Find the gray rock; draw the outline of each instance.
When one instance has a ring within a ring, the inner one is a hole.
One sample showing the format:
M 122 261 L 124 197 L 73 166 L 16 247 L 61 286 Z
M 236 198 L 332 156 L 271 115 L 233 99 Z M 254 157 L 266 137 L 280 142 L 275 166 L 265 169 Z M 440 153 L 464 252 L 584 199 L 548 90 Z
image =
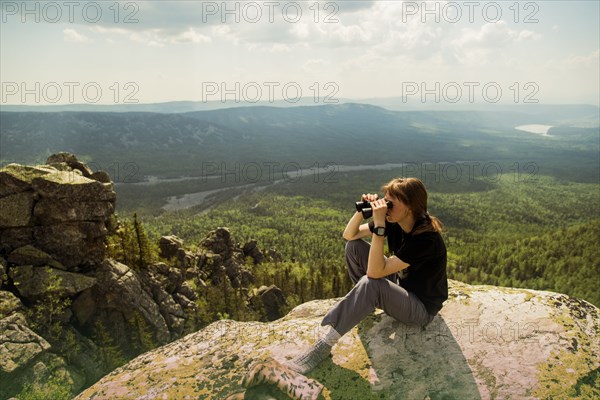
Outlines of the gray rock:
M 14 249 L 34 242 L 33 234 L 34 230 L 34 227 L 12 228 L 0 228 L 0 251 L 5 254 L 9 253 L 10 251 Z
M 0 336 L 0 372 L 7 374 L 26 366 L 35 358 L 50 348 L 50 344 L 43 338 L 31 330 L 27 325 L 25 318 L 20 313 L 14 313 L 0 320 L 0 331 L 3 333 Z
M 80 326 L 84 326 L 89 325 L 88 323 L 98 312 L 96 299 L 94 298 L 95 294 L 93 289 L 89 289 L 82 292 L 71 305 L 71 309 Z
M 0 319 L 4 318 L 16 312 L 22 311 L 23 305 L 19 299 L 12 293 L 4 290 L 0 290 Z
M 10 164 L 5 167 L 0 169 L 0 198 L 25 191 L 31 190 L 31 183 L 34 178 L 56 172 L 56 169 L 49 166 L 37 166 L 35 167 L 16 164 Z
M 151 294 L 154 301 L 158 306 L 161 314 L 165 321 L 169 330 L 172 339 L 178 338 L 183 334 L 186 317 L 183 307 L 189 308 L 194 306 L 190 304 L 190 300 L 184 301 L 184 296 L 177 296 L 179 291 L 184 283 L 184 272 L 178 269 L 170 267 L 163 263 L 158 263 L 147 267 L 138 272 L 139 278 L 147 292 Z
M 33 191 L 25 191 L 23 192 L 0 198 L 0 227 L 5 228 L 9 228 L 29 226 L 32 222 L 33 198 Z
M 93 175 L 91 170 L 71 154 L 63 153 L 48 158 L 52 164 L 32 167 L 15 164 L 11 164 L 0 170 L 0 252 L 7 254 L 20 247 L 30 245 L 45 252 L 70 270 L 80 270 L 82 266 L 86 268 L 102 261 L 105 253 L 104 239 L 114 210 L 115 193 L 110 182 L 103 182 L 85 177 Z
M 257 294 L 260 298 L 262 303 L 268 320 L 273 321 L 282 317 L 283 316 L 282 311 L 283 307 L 288 304 L 287 303 L 284 293 L 275 285 L 272 285 L 268 287 L 262 286 L 258 289 Z
M 42 198 L 36 204 L 33 210 L 33 214 L 38 225 L 51 224 L 55 224 L 64 222 L 83 221 L 105 221 L 114 211 L 114 207 L 113 203 L 105 201 L 75 201 L 72 199 L 62 199 Z
M 190 285 L 187 281 L 184 281 L 181 285 L 180 290 L 179 288 L 178 294 L 179 294 L 187 298 L 188 300 L 192 300 L 192 301 L 197 299 L 197 295 L 196 294 Z
M 249 257 L 253 259 L 254 264 L 259 264 L 264 261 L 265 256 L 264 255 L 260 250 L 257 245 L 257 244 L 256 240 L 252 240 L 250 241 L 244 245 L 242 249 L 244 256 Z
M 569 388 L 575 388 L 582 393 L 594 393 L 594 382 L 588 379 L 600 365 L 600 311 L 589 303 L 554 293 L 483 286 L 471 286 L 451 281 L 450 297 L 441 312 L 426 329 L 404 324 L 380 313 L 370 316 L 344 336 L 333 349 L 333 357 L 325 361 L 309 375 L 325 386 L 330 398 L 352 399 L 375 398 L 400 399 L 452 398 L 456 399 L 491 398 L 565 398 Z M 284 363 L 308 349 L 320 334 L 322 318 L 339 299 L 313 301 L 297 307 L 285 317 L 272 323 L 220 321 L 170 344 L 141 355 L 104 378 L 77 396 L 77 400 L 97 398 L 183 398 L 223 399 L 243 389 L 239 383 L 252 363 L 273 358 Z
M 66 268 L 61 263 L 55 260 L 47 253 L 31 245 L 28 245 L 17 248 L 8 255 L 8 261 L 13 264 L 18 265 L 48 266 L 55 268 L 64 270 Z
M 201 246 L 213 253 L 218 254 L 225 258 L 231 257 L 232 253 L 233 246 L 229 229 L 224 227 L 220 227 L 210 232 L 205 239 L 201 242 Z
M 168 236 L 162 236 L 159 241 L 160 256 L 166 259 L 169 259 L 178 255 L 178 251 L 183 247 L 183 240 L 174 235 L 170 235 Z
M 64 359 L 54 354 L 49 351 L 45 351 L 37 356 L 23 368 L 19 368 L 8 375 L 6 379 L 2 378 L 2 385 L 0 385 L 0 398 L 7 398 L 20 392 L 25 385 L 34 385 L 43 386 L 47 384 L 52 375 L 59 376 L 71 386 L 72 390 L 76 393 L 85 387 L 85 378 L 80 372 L 68 367 Z
M 233 288 L 245 287 L 256 281 L 255 277 L 247 270 L 243 267 L 244 257 L 244 252 L 232 243 L 230 232 L 227 228 L 220 227 L 215 230 L 210 232 L 205 239 L 201 242 L 201 246 L 208 251 L 199 253 L 196 257 L 197 267 L 200 279 L 210 280 L 213 285 L 218 285 L 226 275 L 229 280 Z
M 77 170 L 81 172 L 84 177 L 90 177 L 94 172 L 85 164 L 77 159 L 75 155 L 67 152 L 59 152 L 61 153 L 54 154 L 48 157 L 46 161 L 46 164 L 57 167 L 55 164 L 68 166 L 69 170 Z
M 168 327 L 158 305 L 149 293 L 145 290 L 141 281 L 137 274 L 126 265 L 107 259 L 99 266 L 94 273 L 98 283 L 91 289 L 91 293 L 85 293 L 74 300 L 72 307 L 78 320 L 83 323 L 84 328 L 93 331 L 96 323 L 102 324 L 106 329 L 110 329 L 116 343 L 124 348 L 131 347 L 131 329 L 130 322 L 139 317 L 147 324 L 148 332 L 153 334 L 154 338 L 158 344 L 163 344 L 169 341 L 171 337 Z
M 34 235 L 36 246 L 50 254 L 52 257 L 60 262 L 70 270 L 76 269 L 81 264 L 96 264 L 100 262 L 104 259 L 105 250 L 104 239 L 108 231 L 103 223 L 82 221 L 51 225 L 36 226 L 34 229 Z
M 64 271 L 47 267 L 34 267 L 30 265 L 28 266 L 14 266 L 10 269 L 9 274 L 13 281 L 20 295 L 25 298 L 34 300 L 49 294 L 56 294 L 65 297 L 72 296 L 89 288 L 95 285 L 97 278 L 86 276 L 81 274 Z
M 104 171 L 95 171 L 90 177 L 90 178 L 103 183 L 112 183 L 111 179 L 108 173 Z
M 112 184 L 102 183 L 82 176 L 79 172 L 75 171 L 58 171 L 52 174 L 45 175 L 32 180 L 32 188 L 43 197 L 49 197 L 57 199 L 70 199 L 73 201 L 114 201 L 116 196 L 112 188 Z

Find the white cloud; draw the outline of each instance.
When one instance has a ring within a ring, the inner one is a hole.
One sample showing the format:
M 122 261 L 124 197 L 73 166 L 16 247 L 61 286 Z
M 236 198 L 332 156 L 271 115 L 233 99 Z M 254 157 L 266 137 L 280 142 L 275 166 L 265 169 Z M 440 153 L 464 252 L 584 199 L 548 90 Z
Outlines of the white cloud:
M 291 52 L 291 50 L 290 46 L 283 44 L 273 44 L 269 51 L 273 53 L 290 52 Z
M 107 40 L 110 40 L 110 35 L 115 35 L 126 36 L 132 41 L 145 44 L 149 46 L 158 47 L 164 47 L 168 44 L 172 44 L 195 43 L 196 44 L 209 43 L 213 40 L 208 36 L 201 34 L 192 28 L 182 31 L 176 32 L 170 31 L 166 31 L 162 29 L 151 29 L 139 31 L 135 30 L 130 30 L 122 28 L 108 28 L 100 26 L 96 26 L 89 29 L 93 32 L 108 36 Z
M 211 38 L 207 36 L 201 34 L 192 28 L 189 28 L 188 30 L 181 33 L 168 39 L 172 43 L 184 43 L 188 42 L 195 43 L 207 43 L 211 42 Z
M 89 38 L 79 33 L 76 30 L 68 28 L 70 29 L 64 29 L 63 32 L 63 36 L 64 40 L 68 42 L 79 43 L 86 43 L 91 41 Z
M 595 66 L 597 67 L 600 62 L 600 50 L 596 50 L 587 55 L 579 56 L 575 56 L 567 58 L 564 62 L 565 64 L 573 66 Z
M 302 68 L 304 71 L 314 73 L 321 71 L 326 68 L 328 68 L 332 64 L 329 61 L 321 59 L 310 59 L 303 63 Z
M 462 31 L 462 36 L 452 41 L 453 45 L 458 48 L 479 48 L 496 49 L 499 47 L 503 47 L 513 42 L 528 40 L 536 40 L 541 38 L 540 34 L 527 30 L 516 31 L 509 28 L 505 21 L 502 20 L 495 23 L 487 23 L 481 26 L 479 30 L 464 28 Z
M 526 30 L 521 30 L 516 37 L 516 41 L 537 40 L 541 39 L 541 34 L 532 31 Z

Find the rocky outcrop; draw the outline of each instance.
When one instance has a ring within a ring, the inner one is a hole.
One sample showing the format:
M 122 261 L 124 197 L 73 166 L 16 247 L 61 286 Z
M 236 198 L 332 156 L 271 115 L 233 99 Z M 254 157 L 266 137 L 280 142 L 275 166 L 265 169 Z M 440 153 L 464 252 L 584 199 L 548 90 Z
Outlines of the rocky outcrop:
M 439 315 L 424 329 L 400 323 L 378 312 L 365 320 L 345 336 L 333 349 L 333 357 L 308 375 L 325 386 L 324 398 L 365 399 L 385 398 L 392 399 L 454 398 L 458 399 L 529 398 L 580 398 L 583 394 L 593 399 L 594 381 L 600 362 L 597 357 L 600 352 L 600 316 L 598 308 L 584 301 L 549 292 L 468 285 L 451 281 L 450 297 Z M 283 318 L 272 323 L 220 321 L 182 339 L 140 356 L 105 377 L 79 395 L 76 399 L 123 398 L 188 398 L 221 399 L 242 390 L 241 379 L 255 362 L 272 357 L 282 363 L 308 348 L 319 334 L 321 317 L 339 300 L 314 300 L 297 307 Z M 287 398 L 262 387 L 246 398 Z
M 160 254 L 162 258 L 169 259 L 175 257 L 180 258 L 183 247 L 183 240 L 173 235 L 170 235 L 161 237 L 159 242 Z
M 255 282 L 255 278 L 247 269 L 243 267 L 245 257 L 242 249 L 232 243 L 230 230 L 224 227 L 220 227 L 209 233 L 205 239 L 201 242 L 201 246 L 206 250 L 198 255 L 197 260 L 197 270 L 199 271 L 200 277 L 204 281 L 210 280 L 214 284 L 219 284 L 221 280 L 226 278 L 230 280 L 232 288 L 246 287 Z
M 56 372 L 68 377 L 73 389 L 77 391 L 97 380 L 109 368 L 144 351 L 177 339 L 204 324 L 210 309 L 197 314 L 197 299 L 202 305 L 209 295 L 211 283 L 239 289 L 238 293 L 247 294 L 255 278 L 244 266 L 248 256 L 259 263 L 261 253 L 254 241 L 243 248 L 234 243 L 227 228 L 219 228 L 209 233 L 196 252 L 188 252 L 183 245 L 183 241 L 175 236 L 163 236 L 158 243 L 163 261 L 132 267 L 105 257 L 107 232 L 120 223 L 114 219 L 115 194 L 109 175 L 100 171 L 95 172 L 71 154 L 61 153 L 49 157 L 46 165 L 30 166 L 11 164 L 0 170 L 0 326 L 2 330 L 0 341 L 0 398 L 7 398 L 19 392 L 25 383 L 45 382 Z M 286 299 L 278 289 L 273 288 L 261 298 L 260 304 L 273 319 Z
M 30 300 L 34 300 L 46 297 L 52 294 L 62 297 L 68 297 L 73 296 L 95 285 L 96 283 L 96 278 L 84 275 L 47 267 L 43 268 L 30 265 L 12 266 L 9 274 L 20 296 Z
M 141 328 L 151 336 L 153 342 L 157 345 L 163 344 L 180 337 L 184 332 L 185 323 L 195 308 L 195 294 L 184 281 L 182 271 L 162 263 L 150 265 L 139 271 L 135 271 L 123 264 L 112 260 L 105 260 L 96 270 L 94 274 L 97 284 L 82 292 L 73 302 L 72 309 L 78 326 L 85 332 L 91 332 L 99 324 L 106 327 L 111 327 L 112 340 L 123 349 L 132 349 L 130 327 L 134 324 L 143 324 Z
M 254 264 L 259 264 L 263 262 L 265 258 L 264 254 L 262 252 L 259 248 L 256 240 L 252 240 L 244 245 L 242 249 L 244 256 L 252 258 Z
M 21 302 L 12 293 L 5 291 L 0 291 L 0 331 L 3 333 L 0 336 L 0 376 L 8 374 L 27 364 L 37 356 L 50 348 L 50 344 L 43 338 L 38 335 L 30 329 L 24 317 L 20 312 L 23 308 Z
M 50 156 L 46 165 L 32 167 L 15 164 L 10 164 L 0 170 L 0 252 L 7 254 L 17 250 L 16 258 L 25 253 L 43 252 L 60 264 L 62 268 L 71 271 L 77 271 L 103 261 L 105 252 L 104 239 L 108 231 L 109 217 L 113 214 L 116 195 L 111 182 L 106 180 L 106 173 L 94 173 L 72 155 L 66 153 Z
M 194 265 L 191 258 L 181 247 L 176 250 L 182 261 L 174 266 L 159 263 L 137 270 L 105 257 L 105 238 L 110 228 L 115 204 L 115 194 L 109 176 L 102 171 L 93 172 L 87 165 L 66 152 L 48 157 L 47 165 L 31 166 L 11 164 L 0 170 L 0 325 L 2 332 L 0 339 L 0 399 L 19 393 L 23 383 L 43 382 L 58 369 L 63 376 L 69 376 L 75 391 L 97 380 L 110 364 L 98 362 L 106 357 L 106 350 L 97 346 L 91 339 L 104 338 L 100 346 L 106 346 L 114 358 L 133 357 L 142 350 L 164 344 L 183 335 L 186 321 L 195 309 L 196 294 L 185 281 L 185 268 Z
M 71 300 L 98 284 L 93 270 L 105 257 L 105 237 L 110 226 L 110 217 L 114 211 L 115 193 L 107 173 L 92 171 L 72 155 L 62 153 L 48 158 L 47 165 L 33 166 L 10 164 L 0 170 L 0 287 L 0 378 L 0 397 L 4 398 L 20 391 L 24 383 L 45 382 L 52 373 L 58 372 L 72 383 L 74 389 L 85 387 L 86 380 L 100 376 L 101 368 L 88 360 L 96 355 L 97 346 L 67 324 L 72 315 L 69 305 Z M 69 366 L 62 356 L 69 353 Z

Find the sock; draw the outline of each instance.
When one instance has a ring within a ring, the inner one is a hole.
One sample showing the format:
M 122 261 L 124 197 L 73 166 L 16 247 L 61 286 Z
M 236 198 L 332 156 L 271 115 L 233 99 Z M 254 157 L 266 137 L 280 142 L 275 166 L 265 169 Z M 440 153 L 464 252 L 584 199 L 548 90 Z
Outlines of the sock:
M 329 326 L 329 331 L 324 335 L 325 336 L 321 339 L 330 346 L 332 347 L 338 342 L 341 337 L 341 335 L 331 326 Z
M 316 342 L 307 352 L 300 355 L 291 362 L 288 367 L 301 374 L 305 374 L 311 371 L 331 354 L 331 349 L 341 337 L 341 336 L 331 325 L 329 331 Z

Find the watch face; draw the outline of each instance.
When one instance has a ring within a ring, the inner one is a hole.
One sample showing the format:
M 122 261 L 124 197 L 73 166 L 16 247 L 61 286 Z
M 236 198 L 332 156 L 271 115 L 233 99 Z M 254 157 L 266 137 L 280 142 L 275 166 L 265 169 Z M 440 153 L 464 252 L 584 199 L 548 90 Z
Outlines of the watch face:
M 384 236 L 385 232 L 385 228 L 383 227 L 379 227 L 375 228 L 375 234 L 379 236 Z

